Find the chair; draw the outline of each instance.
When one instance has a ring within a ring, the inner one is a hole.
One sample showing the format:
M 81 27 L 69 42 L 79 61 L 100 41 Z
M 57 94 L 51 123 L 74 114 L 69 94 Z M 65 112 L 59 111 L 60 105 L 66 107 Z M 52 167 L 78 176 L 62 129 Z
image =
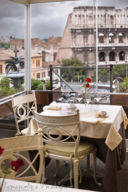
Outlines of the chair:
M 44 149 L 45 157 L 52 158 L 58 161 L 59 160 L 69 161 L 70 163 L 70 184 L 72 187 L 72 173 L 74 169 L 74 187 L 78 189 L 78 181 L 79 169 L 80 161 L 91 153 L 93 153 L 94 161 L 94 178 L 96 183 L 98 184 L 96 180 L 96 149 L 93 144 L 87 143 L 81 143 L 80 140 L 80 125 L 79 116 L 79 112 L 78 110 L 75 114 L 66 116 L 48 116 L 46 115 L 44 116 L 36 112 L 34 112 L 34 117 L 38 128 L 38 132 L 41 132 L 43 137 Z M 44 169 L 45 171 L 45 165 L 44 167 L 43 171 Z
M 16 124 L 17 131 L 17 135 L 22 135 L 27 133 L 28 128 L 25 128 L 21 130 L 21 124 L 24 122 L 26 122 L 27 127 L 30 120 L 33 116 L 33 112 L 36 111 L 37 111 L 37 107 L 35 93 L 31 93 L 33 94 L 23 95 L 19 96 L 12 99 L 12 105 L 14 113 L 15 120 Z
M 0 146 L 5 149 L 0 159 L 0 176 L 3 177 L 4 177 L 5 173 L 4 174 L 5 168 L 9 168 L 11 160 L 12 161 L 16 161 L 19 158 L 23 160 L 25 165 L 20 169 L 16 172 L 12 170 L 11 173 L 6 175 L 6 178 L 8 178 L 25 181 L 34 181 L 38 183 L 41 181 L 42 175 L 42 169 L 43 155 L 43 151 L 42 136 L 40 135 L 34 135 L 32 136 L 25 136 L 13 137 L 2 139 L 0 139 Z M 26 153 L 29 151 L 34 151 L 32 150 L 37 151 L 36 155 L 33 160 L 30 160 L 29 155 Z M 38 170 L 36 170 L 34 165 L 37 160 L 39 160 L 40 161 Z

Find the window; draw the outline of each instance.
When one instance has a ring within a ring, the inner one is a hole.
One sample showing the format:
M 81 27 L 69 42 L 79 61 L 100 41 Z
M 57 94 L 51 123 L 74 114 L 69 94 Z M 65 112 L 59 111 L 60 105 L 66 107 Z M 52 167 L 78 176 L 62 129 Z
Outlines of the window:
M 45 72 L 42 72 L 42 77 L 45 77 Z
M 109 53 L 109 61 L 115 61 L 115 52 L 113 51 Z
M 40 79 L 40 73 L 37 73 L 37 79 Z
M 40 67 L 40 60 L 36 60 L 36 67 Z
M 100 52 L 99 55 L 99 61 L 105 61 L 105 53 L 104 52 Z
M 0 74 L 2 74 L 2 65 L 0 65 Z
M 114 23 L 114 18 L 111 14 L 110 19 L 110 24 L 113 25 Z
M 108 40 L 109 38 L 109 43 L 114 43 L 114 34 L 113 33 L 109 33 Z
M 124 51 L 121 51 L 119 54 L 119 59 L 120 61 L 124 61 L 125 59 L 125 55 Z
M 53 56 L 53 61 L 55 61 L 57 55 L 56 51 Z

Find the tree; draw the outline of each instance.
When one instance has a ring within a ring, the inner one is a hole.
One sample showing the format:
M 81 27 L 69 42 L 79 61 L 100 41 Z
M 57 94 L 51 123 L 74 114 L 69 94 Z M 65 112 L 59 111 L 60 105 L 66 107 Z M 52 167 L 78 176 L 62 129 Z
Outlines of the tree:
M 117 65 L 113 67 L 113 79 L 116 79 L 118 77 L 125 78 L 127 74 L 126 75 L 127 71 L 128 70 L 126 70 L 128 65 L 126 64 L 120 64 L 122 65 Z
M 120 91 L 123 92 L 128 92 L 128 77 L 124 77 L 126 78 L 123 78 L 122 82 L 120 84 Z
M 120 64 L 122 65 L 114 65 L 113 67 L 112 76 L 113 74 L 113 79 L 122 78 L 126 77 L 127 73 L 126 75 L 127 71 L 127 67 L 128 65 L 124 64 Z M 108 82 L 106 81 L 110 80 L 110 72 L 109 68 L 105 68 L 107 69 L 98 69 L 98 79 L 103 82 Z M 96 76 L 95 72 L 94 71 L 93 80 L 94 80 Z
M 62 69 L 61 71 L 61 75 L 64 79 L 68 81 L 75 80 L 81 80 L 83 81 L 85 77 L 85 75 L 82 69 L 75 69 L 76 65 L 78 68 L 78 66 L 82 67 L 83 65 L 80 59 L 79 59 L 75 57 L 71 57 L 70 59 L 63 59 L 62 62 L 62 67 L 67 67 L 67 66 L 69 67 L 70 66 L 75 68 L 66 69 Z
M 108 69 L 98 69 L 98 80 L 102 82 L 107 82 L 110 78 L 110 73 Z M 96 81 L 96 70 L 94 70 L 93 73 L 92 77 L 92 81 Z

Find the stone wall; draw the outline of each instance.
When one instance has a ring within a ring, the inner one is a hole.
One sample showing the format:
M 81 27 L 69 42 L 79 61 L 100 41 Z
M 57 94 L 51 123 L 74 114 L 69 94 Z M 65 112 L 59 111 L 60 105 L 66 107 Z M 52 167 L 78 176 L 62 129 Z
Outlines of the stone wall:
M 64 58 L 69 58 L 73 56 L 79 57 L 84 64 L 94 65 L 96 62 L 96 58 L 95 54 L 96 50 L 96 11 L 95 7 L 86 7 L 82 6 L 80 7 L 75 7 L 72 13 L 68 17 L 67 23 L 66 25 L 61 44 L 57 57 L 60 61 Z M 128 63 L 128 8 L 121 9 L 117 9 L 114 7 L 98 7 L 98 48 L 99 52 L 98 55 L 99 59 L 98 60 L 98 64 L 104 65 L 113 64 L 121 64 Z

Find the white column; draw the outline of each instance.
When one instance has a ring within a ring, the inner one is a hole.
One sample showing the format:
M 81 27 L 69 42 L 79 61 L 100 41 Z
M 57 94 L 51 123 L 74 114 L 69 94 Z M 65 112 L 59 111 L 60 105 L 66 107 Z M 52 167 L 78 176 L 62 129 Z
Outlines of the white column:
M 98 0 L 96 0 L 96 92 L 98 89 Z
M 31 21 L 30 23 L 31 15 L 31 8 L 29 3 L 27 6 L 26 4 L 26 29 L 25 44 L 25 91 L 29 92 L 30 90 L 31 92 Z

